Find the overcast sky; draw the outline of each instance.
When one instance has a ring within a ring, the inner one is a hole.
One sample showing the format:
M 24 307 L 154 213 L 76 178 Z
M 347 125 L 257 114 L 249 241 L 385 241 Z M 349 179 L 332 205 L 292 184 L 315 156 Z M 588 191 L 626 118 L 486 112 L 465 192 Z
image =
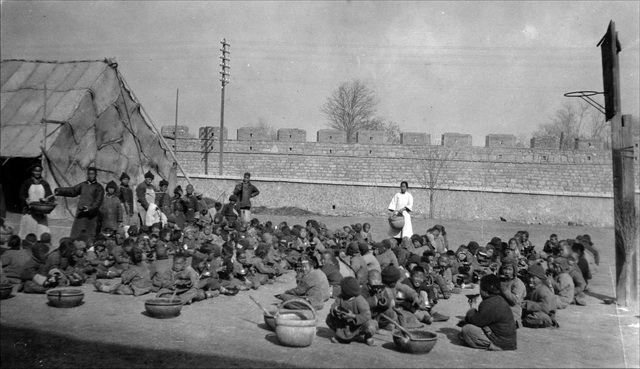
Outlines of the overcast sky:
M 623 113 L 639 115 L 639 1 L 610 1 L 404 2 L 357 1 L 155 2 L 90 2 L 1 2 L 1 54 L 3 59 L 79 60 L 115 57 L 124 76 L 158 128 L 174 124 L 176 89 L 180 89 L 179 125 L 187 125 L 195 135 L 199 126 L 219 126 L 220 106 L 220 40 L 224 38 L 231 44 L 231 81 L 225 92 L 225 125 L 234 139 L 237 128 L 253 124 L 261 119 L 278 128 L 306 128 L 308 140 L 314 140 L 317 129 L 327 128 L 320 107 L 332 90 L 342 82 L 356 78 L 368 82 L 379 98 L 378 115 L 398 123 L 403 131 L 431 133 L 434 138 L 445 132 L 472 133 L 475 145 L 484 145 L 484 135 L 491 133 L 521 134 L 548 120 L 566 99 L 562 93 L 577 90 L 603 90 L 600 51 L 596 46 L 612 19 L 615 23 L 623 50 L 620 54 Z

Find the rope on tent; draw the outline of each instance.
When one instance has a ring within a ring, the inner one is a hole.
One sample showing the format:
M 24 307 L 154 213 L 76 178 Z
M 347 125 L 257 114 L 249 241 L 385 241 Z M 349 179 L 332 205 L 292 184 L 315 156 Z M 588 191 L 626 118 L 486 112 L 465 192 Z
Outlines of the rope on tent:
M 176 156 L 170 148 L 169 144 L 166 141 L 153 122 L 149 115 L 144 108 L 139 102 L 139 99 L 135 95 L 132 90 L 128 85 L 128 84 L 117 68 L 114 68 L 118 76 L 123 83 L 130 95 L 138 105 L 139 109 L 155 132 L 164 144 L 166 149 L 172 157 L 189 184 L 192 184 L 190 178 L 178 160 Z

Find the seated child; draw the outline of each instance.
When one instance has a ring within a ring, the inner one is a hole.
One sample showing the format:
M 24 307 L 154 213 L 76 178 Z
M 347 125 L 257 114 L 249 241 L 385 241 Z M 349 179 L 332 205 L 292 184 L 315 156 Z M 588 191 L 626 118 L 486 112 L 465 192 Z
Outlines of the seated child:
M 556 305 L 558 309 L 564 309 L 574 302 L 574 286 L 572 278 L 568 273 L 570 267 L 565 258 L 556 258 L 550 257 L 550 261 L 548 266 L 547 273 L 552 277 L 550 280 L 556 299 Z
M 329 299 L 330 293 L 329 283 L 326 276 L 318 267 L 318 261 L 313 257 L 306 257 L 301 261 L 302 271 L 302 279 L 298 282 L 296 287 L 288 290 L 278 297 L 285 301 L 302 298 L 308 300 L 311 305 L 317 310 L 321 310 L 325 302 Z M 301 305 L 297 308 L 306 308 L 306 305 Z M 291 308 L 296 308 L 294 304 L 290 304 Z
M 30 253 L 25 249 L 21 247 L 21 240 L 19 236 L 15 235 L 9 235 L 7 243 L 9 249 L 2 253 L 1 258 L 2 267 L 8 282 L 13 285 L 20 285 L 22 282 L 20 275 L 25 265 L 32 257 Z
M 503 259 L 503 263 L 499 271 L 500 287 L 501 294 L 510 307 L 516 323 L 517 328 L 522 327 L 522 304 L 527 293 L 526 287 L 522 280 L 518 276 L 518 271 L 517 262 L 514 258 Z
M 172 270 L 171 268 L 169 278 L 171 282 L 168 287 L 161 288 L 156 295 L 156 297 L 171 297 L 175 291 L 177 296 L 183 304 L 189 304 L 194 301 L 198 301 L 205 298 L 203 294 L 198 294 L 197 287 L 199 278 L 197 272 L 190 266 L 186 264 L 186 256 L 183 254 L 178 254 L 174 256 Z
M 133 247 L 131 254 L 131 263 L 129 268 L 121 274 L 122 279 L 121 283 L 110 284 L 109 282 L 103 283 L 100 281 L 95 282 L 94 285 L 97 291 L 100 292 L 123 295 L 131 295 L 138 296 L 143 295 L 151 291 L 152 284 L 147 266 L 143 261 L 143 251 L 137 247 Z
M 335 334 L 331 342 L 349 343 L 363 336 L 367 345 L 374 346 L 373 336 L 377 330 L 377 325 L 376 321 L 372 319 L 369 305 L 365 299 L 360 295 L 361 289 L 358 280 L 353 277 L 346 277 L 341 282 L 341 293 L 334 302 L 326 319 L 326 324 Z
M 517 339 L 516 324 L 508 304 L 501 295 L 500 281 L 498 277 L 492 273 L 483 277 L 480 281 L 480 293 L 482 300 L 477 309 L 470 309 L 466 314 L 459 337 L 462 340 L 471 347 L 475 348 L 486 349 L 492 351 L 513 350 L 517 350 Z
M 149 269 L 150 278 L 152 282 L 151 292 L 156 292 L 162 288 L 169 288 L 171 283 L 171 270 L 174 262 L 168 258 L 168 251 L 166 246 L 161 245 L 156 248 L 156 259 L 150 264 Z
M 54 268 L 50 274 L 48 270 L 45 261 L 50 248 L 42 243 L 38 242 L 32 247 L 32 258 L 25 263 L 20 275 L 23 282 L 23 293 L 36 293 L 43 294 L 50 289 L 58 286 L 62 274 Z
M 555 296 L 547 285 L 547 278 L 542 266 L 535 264 L 529 267 L 527 271 L 530 279 L 530 286 L 532 290 L 526 297 L 522 304 L 523 308 L 523 317 L 522 322 L 524 327 L 535 328 L 558 327 L 558 323 L 555 321 L 556 303 Z
M 413 313 L 419 321 L 428 324 L 435 322 L 447 321 L 450 317 L 436 312 L 431 313 L 433 307 L 437 302 L 437 298 L 433 284 L 430 277 L 427 277 L 426 271 L 420 266 L 416 266 L 411 269 L 411 277 L 402 282 L 404 284 L 415 290 L 419 297 L 419 301 L 418 304 L 413 304 L 407 300 L 400 306 L 404 309 Z
M 133 248 L 136 243 L 136 238 L 128 237 L 120 247 L 120 245 L 116 246 L 112 249 L 111 254 L 115 263 L 114 267 L 121 272 L 125 271 L 129 268 L 131 261 L 131 257 L 130 253 L 132 252 Z
M 369 304 L 370 309 L 371 311 L 372 319 L 377 321 L 378 327 L 392 331 L 393 325 L 387 318 L 382 317 L 382 314 L 399 324 L 396 313 L 393 308 L 395 305 L 395 295 L 389 295 L 385 286 L 382 282 L 382 276 L 380 271 L 374 270 L 370 270 L 368 276 L 368 283 L 361 287 L 361 294 Z M 339 297 L 339 294 L 334 295 Z
M 572 278 L 574 286 L 574 299 L 573 304 L 581 306 L 586 306 L 586 297 L 584 291 L 586 287 L 586 283 L 579 268 L 576 263 L 576 259 L 571 255 L 566 258 L 569 265 L 569 269 L 568 273 Z
M 115 268 L 115 258 L 110 253 L 106 247 L 106 242 L 103 240 L 95 240 L 93 251 L 88 251 L 86 255 L 86 260 L 95 270 L 95 277 L 100 279 L 113 278 L 120 276 L 121 270 Z

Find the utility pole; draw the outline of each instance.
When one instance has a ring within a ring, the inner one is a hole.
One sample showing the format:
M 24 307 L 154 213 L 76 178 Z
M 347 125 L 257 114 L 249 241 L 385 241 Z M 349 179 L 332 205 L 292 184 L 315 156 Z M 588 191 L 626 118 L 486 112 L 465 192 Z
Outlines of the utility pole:
M 224 137 L 223 133 L 224 125 L 224 103 L 225 87 L 229 82 L 229 78 L 230 74 L 229 71 L 230 67 L 229 64 L 230 60 L 229 58 L 230 50 L 229 52 L 230 44 L 226 43 L 226 38 L 221 41 L 222 46 L 221 50 L 222 54 L 220 58 L 221 60 L 220 64 L 221 68 L 220 75 L 221 73 L 221 104 L 220 127 L 220 134 L 219 138 L 220 142 L 219 159 L 219 175 L 223 175 L 223 149 Z
M 176 96 L 176 102 L 175 117 L 174 136 L 174 153 L 177 158 L 177 152 L 178 132 L 178 107 L 179 89 L 177 89 Z

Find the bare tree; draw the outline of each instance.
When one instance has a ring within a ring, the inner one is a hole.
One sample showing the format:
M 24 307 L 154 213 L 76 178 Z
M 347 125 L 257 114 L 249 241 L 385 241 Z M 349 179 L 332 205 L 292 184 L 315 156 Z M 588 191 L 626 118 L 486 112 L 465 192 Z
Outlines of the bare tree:
M 275 141 L 277 140 L 277 128 L 267 122 L 266 118 L 262 117 L 259 117 L 257 121 L 253 124 L 250 126 L 253 127 L 258 128 L 264 131 L 265 138 L 266 140 Z
M 384 131 L 387 144 L 399 144 L 401 140 L 400 138 L 401 132 L 400 126 L 396 123 L 392 121 L 387 121 L 379 117 L 378 117 L 371 120 L 368 128 L 367 129 L 379 131 Z
M 429 145 L 424 147 L 423 154 L 414 170 L 418 182 L 427 190 L 429 198 L 429 218 L 434 218 L 434 214 L 436 199 L 436 193 L 454 181 L 455 177 L 455 172 L 452 159 L 454 152 L 452 148 L 443 146 Z
M 335 90 L 331 94 L 320 110 L 324 113 L 327 119 L 327 126 L 334 129 L 346 132 L 348 142 L 354 142 L 356 137 L 356 132 L 360 130 L 368 130 L 373 128 L 372 123 L 374 119 L 378 102 L 373 91 L 362 80 L 357 79 L 343 83 Z
M 585 102 L 579 102 L 575 103 L 565 102 L 555 113 L 548 123 L 540 124 L 534 134 L 537 136 L 547 136 L 563 137 L 560 149 L 574 149 L 575 138 L 596 139 L 604 141 L 607 146 L 610 139 L 610 135 L 608 125 L 605 121 L 605 116 Z

